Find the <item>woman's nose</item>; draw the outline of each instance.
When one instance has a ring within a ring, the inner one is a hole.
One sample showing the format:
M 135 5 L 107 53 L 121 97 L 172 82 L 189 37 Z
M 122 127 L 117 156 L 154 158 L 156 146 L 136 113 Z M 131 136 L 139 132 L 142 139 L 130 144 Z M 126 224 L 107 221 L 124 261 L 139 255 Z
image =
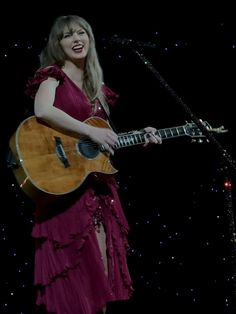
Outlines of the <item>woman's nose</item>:
M 75 32 L 73 34 L 73 38 L 76 40 L 80 40 L 80 35 Z

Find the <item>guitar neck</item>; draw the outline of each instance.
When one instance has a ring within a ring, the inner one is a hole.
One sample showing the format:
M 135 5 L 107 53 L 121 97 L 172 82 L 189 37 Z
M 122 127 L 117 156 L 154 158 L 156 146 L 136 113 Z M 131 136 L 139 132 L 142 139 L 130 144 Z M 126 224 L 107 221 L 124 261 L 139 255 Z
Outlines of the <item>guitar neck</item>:
M 145 136 L 146 132 L 142 131 L 138 131 L 133 132 L 123 133 L 118 134 L 118 141 L 114 148 L 117 149 L 130 146 L 144 144 L 145 142 Z M 177 126 L 179 127 L 175 127 L 160 129 L 155 132 L 155 135 L 157 135 L 163 139 L 161 140 L 177 137 L 186 136 L 187 134 L 185 128 L 185 126 Z

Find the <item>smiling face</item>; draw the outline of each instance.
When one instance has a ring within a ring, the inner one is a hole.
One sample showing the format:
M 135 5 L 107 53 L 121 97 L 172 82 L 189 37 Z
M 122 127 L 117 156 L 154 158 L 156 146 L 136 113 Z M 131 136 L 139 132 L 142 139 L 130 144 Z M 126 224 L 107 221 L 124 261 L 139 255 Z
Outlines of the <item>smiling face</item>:
M 65 26 L 62 37 L 60 41 L 60 45 L 68 59 L 75 63 L 77 62 L 85 59 L 88 53 L 89 49 L 89 44 L 90 42 L 89 37 L 87 33 L 79 24 L 74 23 L 69 26 Z

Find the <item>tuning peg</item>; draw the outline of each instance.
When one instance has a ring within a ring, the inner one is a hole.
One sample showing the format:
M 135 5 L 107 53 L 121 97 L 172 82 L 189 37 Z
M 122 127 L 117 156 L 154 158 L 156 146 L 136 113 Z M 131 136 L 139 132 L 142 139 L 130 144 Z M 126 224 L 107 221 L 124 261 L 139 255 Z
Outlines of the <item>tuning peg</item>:
M 199 139 L 191 139 L 191 143 L 199 143 L 200 144 L 204 142 L 205 141 L 201 138 L 197 138 Z
M 221 133 L 225 133 L 229 131 L 226 129 L 224 129 L 224 126 L 221 126 L 217 128 L 212 128 L 211 130 L 212 132 Z

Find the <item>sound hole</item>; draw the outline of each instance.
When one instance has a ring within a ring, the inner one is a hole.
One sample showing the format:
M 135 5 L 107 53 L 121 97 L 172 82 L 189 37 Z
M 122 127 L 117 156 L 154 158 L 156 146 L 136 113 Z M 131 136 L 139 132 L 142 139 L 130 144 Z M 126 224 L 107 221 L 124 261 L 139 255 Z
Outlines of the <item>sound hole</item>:
M 95 143 L 89 139 L 85 138 L 87 139 L 81 139 L 77 144 L 77 148 L 80 154 L 89 159 L 95 158 L 99 153 L 100 152 L 99 145 Z

